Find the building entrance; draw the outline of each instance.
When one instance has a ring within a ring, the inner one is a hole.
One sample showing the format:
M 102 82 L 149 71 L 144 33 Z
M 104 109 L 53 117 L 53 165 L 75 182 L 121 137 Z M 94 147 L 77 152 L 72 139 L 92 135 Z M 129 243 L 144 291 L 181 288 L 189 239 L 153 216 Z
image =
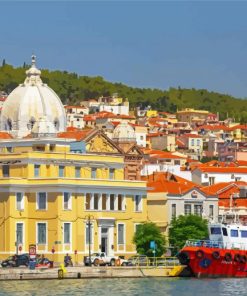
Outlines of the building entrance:
M 108 254 L 108 228 L 102 227 L 101 230 L 101 252 L 105 252 L 107 256 Z

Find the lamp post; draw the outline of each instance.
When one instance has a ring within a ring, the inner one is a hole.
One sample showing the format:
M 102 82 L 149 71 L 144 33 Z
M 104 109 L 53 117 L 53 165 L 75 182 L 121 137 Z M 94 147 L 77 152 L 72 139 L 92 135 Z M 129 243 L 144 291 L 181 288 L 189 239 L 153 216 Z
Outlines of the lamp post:
M 92 215 L 88 215 L 86 216 L 88 228 L 88 237 L 89 253 L 89 266 L 91 266 L 91 224 L 92 226 L 91 221 L 91 219 L 95 219 L 94 218 Z

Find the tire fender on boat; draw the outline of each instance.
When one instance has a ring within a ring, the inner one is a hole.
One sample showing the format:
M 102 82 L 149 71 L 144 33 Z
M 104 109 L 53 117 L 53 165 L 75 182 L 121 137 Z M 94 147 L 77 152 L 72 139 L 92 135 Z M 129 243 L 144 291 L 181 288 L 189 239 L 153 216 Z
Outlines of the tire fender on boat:
M 232 257 L 231 253 L 227 252 L 224 257 L 225 261 L 230 262 L 232 261 Z
M 220 254 L 219 251 L 215 251 L 212 253 L 212 257 L 217 260 L 220 258 Z
M 195 254 L 196 254 L 196 257 L 200 259 L 204 258 L 204 251 L 200 250 L 197 250 Z
M 234 259 L 235 262 L 240 262 L 241 258 L 240 254 L 235 254 Z

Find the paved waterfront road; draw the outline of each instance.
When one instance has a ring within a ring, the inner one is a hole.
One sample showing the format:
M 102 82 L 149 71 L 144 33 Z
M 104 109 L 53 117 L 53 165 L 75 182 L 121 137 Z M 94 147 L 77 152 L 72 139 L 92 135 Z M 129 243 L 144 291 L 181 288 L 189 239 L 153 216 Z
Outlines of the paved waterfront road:
M 40 295 L 44 296 L 48 295 L 51 296 L 55 295 L 64 296 L 76 295 L 97 296 L 114 296 L 116 295 L 135 296 L 139 295 L 144 296 L 160 295 L 167 296 L 186 296 L 190 295 L 201 296 L 234 296 L 247 296 L 247 279 L 208 279 L 200 280 L 196 279 L 164 278 L 144 278 L 140 279 L 97 279 L 59 280 L 53 280 L 17 281 L 0 281 L 0 296 L 6 296 L 10 295 L 19 296 Z

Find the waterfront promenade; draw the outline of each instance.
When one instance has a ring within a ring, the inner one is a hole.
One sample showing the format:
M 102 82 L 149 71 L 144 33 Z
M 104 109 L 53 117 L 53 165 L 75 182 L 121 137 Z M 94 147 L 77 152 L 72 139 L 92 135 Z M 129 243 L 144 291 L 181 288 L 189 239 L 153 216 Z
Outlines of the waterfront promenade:
M 0 268 L 0 280 L 30 280 L 51 279 L 55 279 L 62 278 L 66 279 L 85 278 L 131 278 L 154 277 L 166 277 L 177 276 L 179 271 L 183 268 L 179 266 L 167 266 L 153 267 L 149 266 L 141 267 L 108 267 L 104 266 L 100 267 L 84 267 L 69 267 L 65 269 L 57 268 L 37 268 L 33 270 L 26 268 Z

